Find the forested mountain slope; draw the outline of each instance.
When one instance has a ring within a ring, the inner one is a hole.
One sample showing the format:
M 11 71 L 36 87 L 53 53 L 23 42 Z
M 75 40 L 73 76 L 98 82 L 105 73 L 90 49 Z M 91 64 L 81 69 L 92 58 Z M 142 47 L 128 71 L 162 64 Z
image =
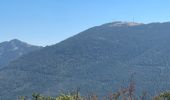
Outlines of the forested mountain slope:
M 13 40 L 0 43 L 0 67 L 1 69 L 4 65 L 5 66 L 10 62 L 18 58 L 23 55 L 36 50 L 40 49 L 42 47 L 36 46 L 34 46 L 21 41 L 16 39 L 13 39 Z
M 69 90 L 75 88 L 79 88 L 84 93 L 90 92 L 94 92 L 100 95 L 103 95 L 111 91 L 119 89 L 127 84 L 128 79 L 132 73 L 135 74 L 135 78 L 137 87 L 136 91 L 139 92 L 145 91 L 149 91 L 149 93 L 156 93 L 160 90 L 170 89 L 169 81 L 168 77 L 169 72 L 170 54 L 170 23 L 158 23 L 144 24 L 125 22 L 114 22 L 94 27 L 84 31 L 55 45 L 49 46 L 37 51 L 30 53 L 11 63 L 7 66 L 0 70 L 0 95 L 1 99 L 6 100 L 11 100 L 11 98 L 15 98 L 20 95 L 30 95 L 34 92 L 38 92 L 44 94 L 56 95 L 62 90 Z

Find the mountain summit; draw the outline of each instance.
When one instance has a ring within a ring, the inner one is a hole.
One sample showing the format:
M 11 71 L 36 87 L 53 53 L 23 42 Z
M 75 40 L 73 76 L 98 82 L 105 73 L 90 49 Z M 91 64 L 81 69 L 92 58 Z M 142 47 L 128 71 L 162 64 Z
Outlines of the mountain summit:
M 41 48 L 41 47 L 30 45 L 17 39 L 13 39 L 13 40 L 0 43 L 0 68 L 1 68 L 6 65 L 10 62 L 18 58 L 23 55 L 28 53 L 32 51 L 34 51 Z
M 118 26 L 117 27 L 127 26 L 131 27 L 129 26 L 136 26 L 143 25 L 143 23 L 131 22 L 127 22 L 123 21 L 125 22 L 121 21 L 118 21 L 110 23 L 106 24 L 103 24 L 110 27 L 114 27 Z
M 165 90 L 170 89 L 170 80 L 167 78 L 170 73 L 169 67 L 170 59 L 170 22 L 164 23 L 138 24 L 134 24 L 117 22 L 94 27 L 84 31 L 55 45 L 49 46 L 25 55 L 14 61 L 4 68 L 0 70 L 0 96 L 2 100 L 11 100 L 16 97 L 21 95 L 25 95 L 29 96 L 33 93 L 36 92 L 49 95 L 57 95 L 62 90 L 70 90 L 76 88 L 80 88 L 82 94 L 90 92 L 94 92 L 101 96 L 105 95 L 111 91 L 118 90 L 123 86 L 127 86 L 130 74 L 134 74 L 135 82 L 137 86 L 136 91 L 137 93 L 141 93 L 146 90 L 149 93 L 157 93 L 161 90 Z M 108 25 L 112 25 L 112 27 L 108 27 Z

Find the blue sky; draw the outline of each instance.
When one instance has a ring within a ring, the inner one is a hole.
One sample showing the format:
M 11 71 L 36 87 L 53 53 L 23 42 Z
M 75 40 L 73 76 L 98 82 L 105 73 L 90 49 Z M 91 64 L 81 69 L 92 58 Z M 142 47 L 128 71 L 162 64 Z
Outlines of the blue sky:
M 94 26 L 103 24 L 108 22 L 119 21 L 132 21 L 134 16 L 136 22 L 150 23 L 151 22 L 163 22 L 170 21 L 170 0 L 0 0 L 0 42 L 10 40 L 16 38 L 34 45 L 42 45 L 42 46 L 54 44 L 78 33 L 84 30 Z

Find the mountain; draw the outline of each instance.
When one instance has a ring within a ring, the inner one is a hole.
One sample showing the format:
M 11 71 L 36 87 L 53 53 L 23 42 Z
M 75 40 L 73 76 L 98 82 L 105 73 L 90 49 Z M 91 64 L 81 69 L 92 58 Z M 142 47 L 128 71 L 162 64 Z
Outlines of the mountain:
M 170 81 L 169 79 L 170 69 L 169 65 L 170 61 L 170 22 L 162 23 L 153 23 L 147 24 L 128 22 L 114 22 L 112 23 L 108 23 L 100 26 L 96 26 L 82 32 L 59 43 L 55 45 L 45 47 L 40 50 L 32 52 L 21 57 L 0 70 L 0 99 L 5 100 L 11 100 L 11 99 L 21 95 L 30 95 L 34 92 L 36 92 L 48 95 L 57 95 L 60 91 L 65 90 L 65 91 L 76 88 L 80 88 L 82 94 L 93 92 L 97 93 L 100 97 L 111 91 L 114 91 L 119 89 L 123 86 L 127 85 L 131 74 L 133 74 L 135 79 L 136 87 L 136 92 L 139 93 L 146 91 L 150 94 L 155 94 L 163 90 L 170 89 Z
M 13 40 L 0 43 L 0 67 L 1 69 L 4 65 L 5 66 L 10 62 L 18 58 L 23 55 L 36 50 L 41 48 L 42 47 L 30 45 L 26 43 L 16 39 L 13 39 Z

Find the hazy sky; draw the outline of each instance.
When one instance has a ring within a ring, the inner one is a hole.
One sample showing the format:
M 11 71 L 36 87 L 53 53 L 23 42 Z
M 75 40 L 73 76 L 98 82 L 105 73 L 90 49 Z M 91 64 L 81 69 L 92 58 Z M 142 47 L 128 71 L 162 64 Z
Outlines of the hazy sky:
M 170 0 L 0 0 L 0 42 L 10 40 L 16 38 L 29 43 L 36 45 L 50 45 L 58 42 L 78 33 L 86 29 L 91 27 L 109 22 L 118 21 L 132 21 L 134 16 L 136 22 L 141 22 L 145 23 L 154 22 L 161 22 L 170 21 Z

